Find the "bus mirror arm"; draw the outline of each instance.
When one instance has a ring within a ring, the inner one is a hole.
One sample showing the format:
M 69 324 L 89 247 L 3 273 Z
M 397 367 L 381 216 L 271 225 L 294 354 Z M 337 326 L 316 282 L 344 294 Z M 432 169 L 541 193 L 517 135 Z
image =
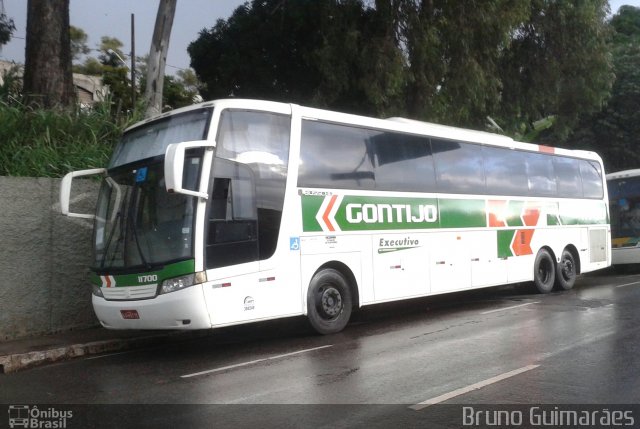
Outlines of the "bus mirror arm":
M 207 141 L 191 141 L 168 145 L 165 154 L 165 163 L 164 168 L 166 189 L 168 193 L 175 193 L 193 196 L 205 199 L 208 199 L 208 193 L 197 190 L 183 189 L 183 174 L 185 167 L 185 153 L 187 149 L 198 148 L 214 148 L 216 143 Z
M 87 214 L 73 213 L 69 211 L 71 189 L 73 178 L 78 177 L 94 175 L 106 174 L 106 169 L 102 168 L 98 168 L 96 169 L 91 169 L 69 172 L 63 178 L 60 187 L 60 210 L 63 215 L 70 217 L 74 217 L 90 219 L 95 219 L 95 214 Z

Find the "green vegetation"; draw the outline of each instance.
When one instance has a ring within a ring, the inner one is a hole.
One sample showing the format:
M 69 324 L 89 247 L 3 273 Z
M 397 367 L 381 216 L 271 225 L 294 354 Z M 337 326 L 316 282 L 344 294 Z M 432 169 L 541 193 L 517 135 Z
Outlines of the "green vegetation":
M 636 168 L 640 167 L 640 96 L 640 8 L 629 6 L 622 6 L 610 22 L 613 32 L 613 39 L 610 46 L 616 78 L 611 89 L 609 98 L 599 111 L 591 115 L 583 116 L 565 146 L 596 151 L 603 157 L 606 168 L 610 171 Z
M 202 93 L 205 99 L 230 96 L 273 99 L 380 117 L 399 116 L 476 129 L 485 129 L 488 116 L 509 135 L 532 135 L 535 122 L 554 116 L 554 123 L 542 137 L 551 144 L 562 144 L 581 116 L 598 111 L 608 95 L 614 78 L 608 44 L 607 1 L 486 0 L 482 2 L 438 0 L 327 0 L 284 2 L 280 0 L 253 0 L 237 8 L 227 20 L 219 20 L 212 28 L 201 31 L 199 37 L 188 46 L 192 66 L 204 86 Z
M 93 109 L 85 111 L 79 109 L 74 111 L 33 109 L 19 102 L 0 98 L 0 164 L 0 176 L 60 177 L 73 170 L 106 166 L 115 144 L 126 127 L 142 117 L 134 115 L 125 117 L 115 118 L 110 114 L 110 102 L 101 103 Z

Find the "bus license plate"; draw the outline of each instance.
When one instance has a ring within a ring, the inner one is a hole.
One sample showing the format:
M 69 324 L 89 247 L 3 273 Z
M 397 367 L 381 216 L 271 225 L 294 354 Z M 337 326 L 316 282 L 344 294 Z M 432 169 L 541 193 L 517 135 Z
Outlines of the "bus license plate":
M 137 311 L 138 310 L 122 310 L 120 311 L 123 318 L 124 319 L 140 319 L 139 315 Z

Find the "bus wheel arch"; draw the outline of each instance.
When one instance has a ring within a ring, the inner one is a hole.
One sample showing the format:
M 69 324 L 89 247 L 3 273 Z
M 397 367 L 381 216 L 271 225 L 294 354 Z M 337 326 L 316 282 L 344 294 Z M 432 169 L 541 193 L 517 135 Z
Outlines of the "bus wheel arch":
M 338 262 L 332 262 L 323 265 L 315 272 L 310 281 L 307 293 L 307 316 L 312 328 L 320 334 L 330 334 L 339 332 L 346 326 L 349 321 L 353 308 L 358 305 L 359 299 L 354 275 L 345 265 Z
M 563 250 L 556 268 L 556 278 L 554 286 L 556 290 L 569 290 L 574 286 L 577 276 L 580 272 L 580 262 L 579 255 L 576 248 L 572 245 L 568 245 Z
M 548 293 L 553 289 L 556 279 L 556 273 L 557 263 L 553 252 L 550 248 L 545 246 L 539 249 L 538 253 L 536 254 L 533 271 L 534 271 L 534 285 L 537 291 L 544 294 Z

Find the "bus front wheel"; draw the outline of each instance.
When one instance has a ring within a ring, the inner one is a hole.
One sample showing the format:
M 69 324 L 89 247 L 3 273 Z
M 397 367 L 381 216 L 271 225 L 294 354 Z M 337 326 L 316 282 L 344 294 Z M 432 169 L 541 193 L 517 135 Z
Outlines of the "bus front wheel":
M 538 292 L 543 293 L 547 293 L 552 290 L 555 282 L 556 264 L 554 260 L 546 249 L 540 249 L 535 259 L 534 268 L 534 284 Z
M 556 270 L 556 278 L 555 287 L 559 290 L 570 290 L 574 285 L 577 275 L 575 259 L 572 252 L 566 249 L 562 253 L 561 259 Z
M 348 283 L 343 275 L 337 270 L 328 268 L 317 272 L 313 277 L 310 283 L 307 298 L 307 313 L 309 321 L 313 329 L 321 334 L 330 334 L 339 332 L 346 326 L 350 318 L 352 309 L 352 299 Z

